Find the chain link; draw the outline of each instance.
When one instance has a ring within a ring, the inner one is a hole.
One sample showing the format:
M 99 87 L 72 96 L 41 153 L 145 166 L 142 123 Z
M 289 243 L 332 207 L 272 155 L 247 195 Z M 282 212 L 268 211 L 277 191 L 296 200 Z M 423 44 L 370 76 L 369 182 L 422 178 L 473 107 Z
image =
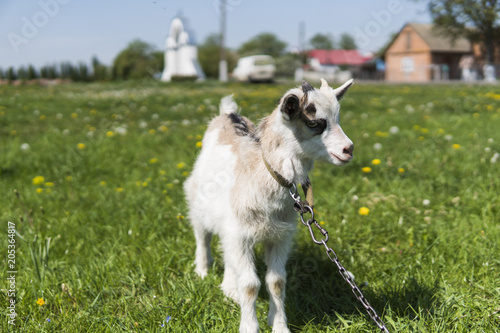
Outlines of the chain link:
M 344 266 L 342 265 L 333 249 L 326 244 L 329 238 L 328 233 L 314 218 L 314 211 L 307 201 L 301 201 L 301 197 L 298 193 L 296 185 L 292 183 L 292 186 L 289 190 L 290 195 L 294 201 L 294 209 L 299 213 L 302 224 L 308 227 L 312 239 L 315 244 L 322 245 L 325 247 L 327 255 L 332 262 L 335 263 L 341 276 L 350 286 L 354 295 L 358 299 L 374 322 L 377 325 L 381 332 L 385 332 L 390 333 L 383 321 L 378 315 L 374 309 L 369 303 L 358 286 L 355 283 L 352 274 L 346 270 Z M 316 238 L 313 231 L 313 225 L 317 228 L 324 237 L 324 239 L 318 240 Z M 303 215 L 310 213 L 312 218 L 306 220 Z

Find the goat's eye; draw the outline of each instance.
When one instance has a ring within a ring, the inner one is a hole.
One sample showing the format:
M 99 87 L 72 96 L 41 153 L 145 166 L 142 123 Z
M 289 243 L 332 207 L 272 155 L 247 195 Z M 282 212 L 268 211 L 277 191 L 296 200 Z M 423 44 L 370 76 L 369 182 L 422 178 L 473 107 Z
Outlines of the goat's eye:
M 314 128 L 318 126 L 318 122 L 316 121 L 307 121 L 306 124 L 309 128 Z

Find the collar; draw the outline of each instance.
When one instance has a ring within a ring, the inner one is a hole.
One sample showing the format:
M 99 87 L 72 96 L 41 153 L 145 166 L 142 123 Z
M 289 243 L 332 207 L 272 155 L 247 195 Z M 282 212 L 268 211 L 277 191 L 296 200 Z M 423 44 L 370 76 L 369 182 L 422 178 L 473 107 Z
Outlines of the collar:
M 290 189 L 294 184 L 285 179 L 281 174 L 274 170 L 266 159 L 262 153 L 263 160 L 267 169 L 273 178 L 283 187 Z M 314 201 L 312 185 L 308 176 L 306 181 L 301 184 L 303 190 L 306 198 L 306 200 L 312 208 L 314 205 Z

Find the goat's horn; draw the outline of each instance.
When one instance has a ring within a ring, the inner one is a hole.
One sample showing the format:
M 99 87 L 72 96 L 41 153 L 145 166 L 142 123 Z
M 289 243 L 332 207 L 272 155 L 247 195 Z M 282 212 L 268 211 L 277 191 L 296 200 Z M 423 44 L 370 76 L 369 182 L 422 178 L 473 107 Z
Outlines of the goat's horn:
M 315 89 L 307 82 L 305 81 L 302 81 L 302 84 L 301 84 L 303 92 L 306 93 L 313 90 Z

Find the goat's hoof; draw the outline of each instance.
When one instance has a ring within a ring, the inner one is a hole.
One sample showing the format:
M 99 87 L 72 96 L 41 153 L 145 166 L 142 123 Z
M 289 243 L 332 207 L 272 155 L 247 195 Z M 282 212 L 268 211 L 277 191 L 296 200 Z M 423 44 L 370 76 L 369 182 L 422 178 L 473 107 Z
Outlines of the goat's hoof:
M 281 324 L 273 326 L 272 332 L 275 333 L 290 333 L 290 331 L 287 326 L 286 324 Z
M 196 268 L 195 271 L 196 274 L 202 279 L 204 279 L 207 275 L 208 273 L 208 269 L 200 269 Z

